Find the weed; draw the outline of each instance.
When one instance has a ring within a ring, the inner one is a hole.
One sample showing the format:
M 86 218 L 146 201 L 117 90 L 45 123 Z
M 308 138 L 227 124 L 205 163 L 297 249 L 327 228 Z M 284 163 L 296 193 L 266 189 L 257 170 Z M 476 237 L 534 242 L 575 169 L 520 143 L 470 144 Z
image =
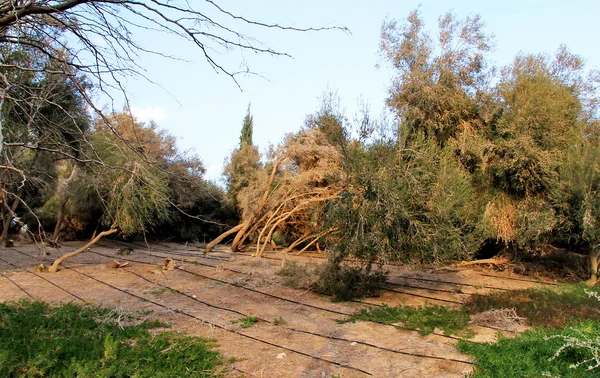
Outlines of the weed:
M 147 292 L 149 294 L 155 296 L 159 296 L 166 292 L 167 290 L 167 288 L 157 288 L 157 289 Z
M 232 322 L 240 323 L 241 328 L 249 328 L 253 326 L 254 324 L 258 322 L 258 318 L 257 317 L 247 316 Z
M 284 286 L 300 289 L 309 289 L 317 279 L 316 266 L 307 264 L 304 264 L 288 260 L 277 274 L 283 277 L 282 282 Z
M 311 287 L 312 290 L 320 294 L 331 296 L 334 301 L 346 301 L 366 297 L 375 297 L 378 290 L 378 285 L 386 281 L 388 275 L 380 270 L 372 270 L 358 266 L 327 264 L 321 267 L 319 278 Z
M 600 320 L 600 303 L 586 294 L 587 286 L 580 284 L 578 285 L 567 285 L 556 289 L 536 288 L 472 296 L 466 306 L 468 312 L 473 314 L 494 309 L 514 308 L 519 316 L 527 318 L 528 323 L 533 326 L 540 325 L 550 327 L 562 328 L 567 324 L 576 319 Z
M 287 261 L 278 274 L 283 277 L 283 284 L 286 286 L 299 289 L 307 289 L 323 295 L 331 296 L 334 301 L 346 301 L 358 298 L 375 296 L 378 284 L 385 282 L 386 278 L 386 274 L 380 270 L 371 270 L 357 266 L 328 264 L 316 265 L 304 264 L 291 261 Z
M 280 316 L 281 317 L 274 318 L 273 321 L 273 325 L 274 325 L 278 326 L 287 324 L 287 321 Z
M 390 307 L 386 305 L 376 308 L 361 311 L 351 315 L 341 322 L 353 322 L 357 320 L 364 320 L 377 322 L 387 324 L 391 324 L 403 329 L 418 329 L 423 336 L 432 333 L 435 328 L 439 328 L 446 334 L 459 334 L 467 336 L 464 330 L 467 326 L 469 321 L 469 316 L 464 310 L 453 310 L 444 306 L 427 304 L 421 307 L 401 306 Z
M 557 357 L 553 357 L 561 346 L 561 338 L 579 337 L 583 335 L 591 339 L 600 339 L 600 323 L 593 321 L 585 321 L 573 324 L 565 330 L 537 327 L 514 338 L 505 338 L 500 335 L 497 343 L 474 343 L 462 340 L 458 344 L 458 349 L 464 353 L 475 356 L 476 367 L 473 377 L 497 377 L 510 378 L 551 376 L 556 377 L 598 377 L 598 372 L 588 370 L 583 366 L 571 368 L 581 362 L 593 357 L 591 351 L 584 349 L 571 349 L 565 350 Z
M 21 301 L 0 304 L 0 376 L 11 377 L 30 377 L 47 376 L 51 377 L 102 376 L 110 377 L 149 376 L 161 377 L 174 376 L 214 377 L 219 375 L 218 368 L 224 363 L 210 340 L 194 337 L 190 337 L 170 332 L 162 332 L 152 336 L 148 330 L 163 326 L 157 322 L 143 322 L 139 324 L 121 327 L 115 322 L 108 321 L 114 310 L 68 304 L 56 307 L 40 302 Z

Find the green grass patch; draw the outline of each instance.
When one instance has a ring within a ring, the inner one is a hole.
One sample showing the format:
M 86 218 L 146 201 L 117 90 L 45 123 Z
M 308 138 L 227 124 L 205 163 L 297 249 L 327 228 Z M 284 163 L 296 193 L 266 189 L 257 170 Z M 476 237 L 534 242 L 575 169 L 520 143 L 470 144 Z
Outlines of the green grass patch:
M 558 328 L 563 328 L 568 324 L 576 320 L 600 320 L 600 302 L 596 299 L 587 295 L 585 291 L 594 291 L 598 292 L 598 288 L 591 289 L 582 283 L 577 285 L 567 285 L 556 288 L 535 288 L 524 290 L 509 291 L 483 295 L 473 295 L 466 305 L 467 311 L 471 314 L 487 311 L 492 309 L 515 308 L 518 315 L 527 318 L 528 323 L 533 326 L 542 326 Z
M 584 348 L 567 348 L 556 359 L 550 360 L 564 343 L 562 338 L 547 338 L 554 335 L 583 338 L 582 336 L 600 341 L 600 323 L 593 321 L 575 323 L 563 330 L 537 327 L 514 338 L 506 338 L 500 337 L 497 343 L 488 343 L 480 344 L 462 340 L 458 344 L 458 348 L 461 352 L 475 356 L 476 367 L 473 377 L 500 377 L 504 378 L 539 377 L 547 376 L 556 377 L 600 377 L 600 368 L 586 370 L 593 365 L 585 364 L 577 368 L 570 367 L 592 357 L 591 349 Z
M 436 327 L 448 335 L 453 334 L 459 334 L 466 337 L 470 335 L 465 330 L 469 322 L 469 316 L 464 310 L 454 310 L 444 306 L 427 304 L 421 307 L 405 306 L 401 306 L 390 307 L 386 305 L 380 307 L 362 310 L 349 316 L 340 322 L 353 322 L 357 320 L 362 320 L 394 325 L 402 329 L 418 329 L 420 334 L 425 335 L 432 333 Z
M 176 291 L 172 289 L 163 287 L 160 287 L 156 289 L 148 292 L 146 293 L 155 296 L 159 296 L 165 293 L 166 292 L 172 293 L 176 293 Z
M 148 331 L 165 326 L 159 322 L 136 322 L 133 316 L 124 316 L 107 309 L 67 304 L 55 307 L 42 302 L 21 301 L 10 303 L 0 303 L 0 377 L 154 377 L 219 377 L 224 369 L 221 356 L 214 348 L 214 343 L 205 339 L 186 336 L 172 332 L 163 332 L 153 335 Z
M 248 316 L 232 322 L 239 323 L 240 323 L 241 328 L 249 328 L 253 326 L 254 324 L 258 322 L 258 318 L 256 317 Z

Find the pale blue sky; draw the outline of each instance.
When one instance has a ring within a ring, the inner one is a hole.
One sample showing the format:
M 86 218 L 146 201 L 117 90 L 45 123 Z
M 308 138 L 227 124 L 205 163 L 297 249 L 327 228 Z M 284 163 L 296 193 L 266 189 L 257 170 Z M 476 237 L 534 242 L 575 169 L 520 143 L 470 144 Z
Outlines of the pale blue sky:
M 575 53 L 583 56 L 591 67 L 600 67 L 600 53 L 598 42 L 600 38 L 600 1 L 425 1 L 331 1 L 321 0 L 287 1 L 261 0 L 249 1 L 228 0 L 218 2 L 221 6 L 245 17 L 269 23 L 273 22 L 301 27 L 347 26 L 352 34 L 335 31 L 300 33 L 252 29 L 242 29 L 274 49 L 291 54 L 293 58 L 275 58 L 236 51 L 218 57 L 235 68 L 243 58 L 249 63 L 252 70 L 265 77 L 240 77 L 241 90 L 226 76 L 217 74 L 204 62 L 191 45 L 171 37 L 137 36 L 149 47 L 196 62 L 188 63 L 145 57 L 141 61 L 151 79 L 166 89 L 141 80 L 130 80 L 126 85 L 130 95 L 131 106 L 135 108 L 154 108 L 158 124 L 176 136 L 181 149 L 193 148 L 204 161 L 209 179 L 218 179 L 225 159 L 238 142 L 242 122 L 248 103 L 252 104 L 254 119 L 254 141 L 263 149 L 280 141 L 285 133 L 298 131 L 307 115 L 317 110 L 321 94 L 328 89 L 338 91 L 349 119 L 355 114 L 357 99 L 361 96 L 370 103 L 374 114 L 381 113 L 392 73 L 384 63 L 378 70 L 375 65 L 381 63 L 378 52 L 380 26 L 385 17 L 403 19 L 419 5 L 428 29 L 435 33 L 438 16 L 452 9 L 460 18 L 479 13 L 486 24 L 486 30 L 496 35 L 496 49 L 492 56 L 497 65 L 507 65 L 519 51 L 527 53 L 554 52 L 560 44 L 565 44 Z

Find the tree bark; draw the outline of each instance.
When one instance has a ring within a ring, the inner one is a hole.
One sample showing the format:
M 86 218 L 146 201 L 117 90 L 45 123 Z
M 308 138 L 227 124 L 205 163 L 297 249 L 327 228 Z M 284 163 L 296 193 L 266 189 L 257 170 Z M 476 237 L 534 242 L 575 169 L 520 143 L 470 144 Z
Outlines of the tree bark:
M 119 230 L 114 227 L 106 231 L 99 233 L 96 237 L 92 239 L 86 244 L 82 247 L 72 252 L 66 254 L 62 256 L 55 260 L 48 270 L 50 272 L 56 272 L 60 264 L 64 261 L 85 251 L 91 246 L 97 242 L 103 237 L 113 234 Z
M 21 194 L 22 194 L 22 189 L 19 189 L 17 196 L 14 200 L 10 208 L 7 207 L 3 208 L 2 214 L 3 230 L 0 236 L 0 245 L 3 244 L 8 248 L 8 233 L 11 219 L 19 203 Z M 7 209 L 6 214 L 4 209 Z M 5 207 L 7 205 L 5 201 Z M 4 200 L 6 201 L 6 196 Z
M 243 224 L 239 224 L 239 225 L 227 231 L 209 243 L 205 248 L 205 254 L 211 251 L 215 248 L 214 247 L 228 236 L 239 231 L 242 228 Z
M 59 238 L 62 226 L 64 221 L 66 204 L 68 200 L 61 200 L 61 202 L 58 210 L 56 224 L 52 238 L 52 240 L 56 243 L 58 242 L 58 238 Z
M 2 224 L 3 228 L 2 233 L 0 236 L 0 244 L 5 245 L 5 247 L 8 240 L 8 231 L 10 219 L 10 214 L 4 215 L 4 212 L 2 212 Z
M 590 276 L 589 280 L 586 283 L 591 286 L 594 286 L 598 281 L 598 260 L 600 256 L 600 251 L 595 250 L 591 250 L 589 254 L 589 258 Z
M 258 217 L 266 204 L 271 188 L 273 182 L 278 168 L 281 163 L 285 158 L 285 155 L 276 160 L 272 169 L 271 173 L 261 200 L 257 209 L 251 217 L 245 222 L 242 225 L 232 244 L 232 252 L 237 252 L 241 243 L 240 242 L 248 229 L 252 225 L 252 221 Z

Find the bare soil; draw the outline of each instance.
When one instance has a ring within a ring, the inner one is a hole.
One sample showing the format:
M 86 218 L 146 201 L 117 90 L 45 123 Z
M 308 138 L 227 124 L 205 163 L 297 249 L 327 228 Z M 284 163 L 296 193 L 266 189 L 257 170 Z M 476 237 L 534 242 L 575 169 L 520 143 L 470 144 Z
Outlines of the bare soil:
M 172 329 L 215 339 L 224 357 L 236 359 L 230 366 L 230 376 L 259 377 L 465 377 L 473 368 L 468 356 L 462 355 L 455 349 L 456 337 L 448 337 L 439 332 L 422 337 L 418 332 L 370 322 L 337 323 L 348 314 L 371 305 L 421 305 L 428 303 L 458 306 L 472 294 L 504 289 L 521 289 L 543 284 L 532 280 L 521 280 L 517 275 L 498 272 L 492 274 L 468 269 L 418 270 L 397 266 L 387 266 L 391 278 L 379 297 L 346 303 L 332 303 L 328 298 L 283 286 L 277 273 L 282 265 L 281 252 L 265 253 L 263 258 L 255 258 L 247 253 L 233 253 L 225 246 L 219 246 L 207 256 L 203 255 L 202 245 L 186 245 L 171 243 L 125 243 L 105 239 L 84 253 L 68 261 L 58 273 L 39 273 L 34 269 L 40 264 L 49 265 L 55 258 L 80 246 L 83 242 L 66 243 L 59 250 L 31 244 L 0 250 L 0 302 L 29 297 L 53 303 L 79 301 L 131 311 L 140 311 L 169 324 Z M 475 341 L 494 341 L 499 328 L 488 322 L 485 326 L 472 325 Z M 289 255 L 288 260 L 323 263 L 322 255 Z M 242 328 L 239 319 L 245 316 L 256 316 L 260 321 L 248 328 Z M 166 258 L 174 259 L 176 268 L 171 271 L 162 269 Z M 107 266 L 114 259 L 121 263 L 130 262 L 127 266 L 115 269 Z M 121 256 L 116 253 L 123 247 L 134 248 L 129 254 Z M 524 329 L 513 327 L 507 335 Z

